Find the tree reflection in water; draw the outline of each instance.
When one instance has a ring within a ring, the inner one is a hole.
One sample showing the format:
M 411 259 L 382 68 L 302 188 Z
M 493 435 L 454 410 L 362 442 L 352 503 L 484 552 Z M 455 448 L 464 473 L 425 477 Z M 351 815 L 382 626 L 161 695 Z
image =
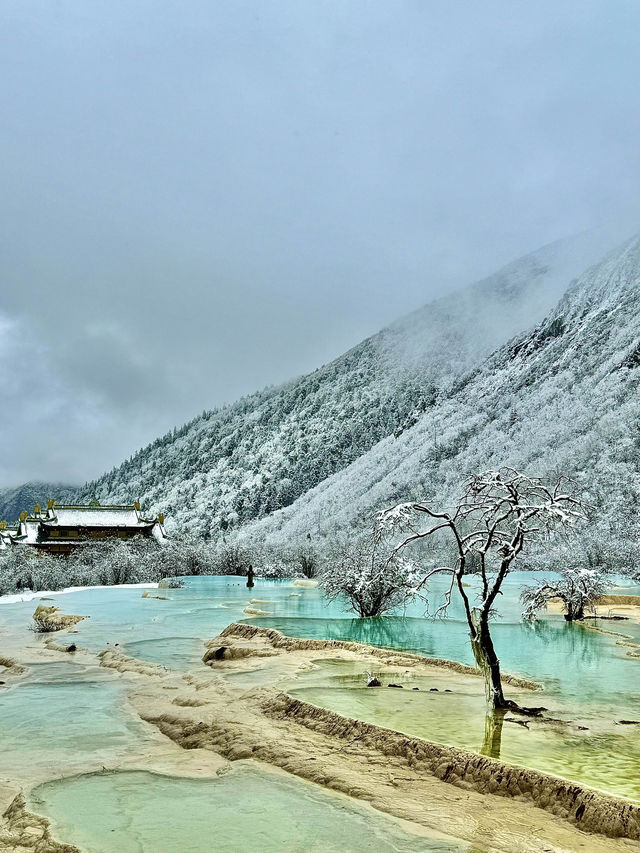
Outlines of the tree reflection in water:
M 369 645 L 391 647 L 396 647 L 405 640 L 404 633 L 399 631 L 397 623 L 401 620 L 391 617 L 379 617 L 375 618 L 356 618 L 349 620 L 346 633 L 351 641 Z
M 325 627 L 332 639 L 343 639 L 368 645 L 397 649 L 426 656 L 433 656 L 437 647 L 436 632 L 442 628 L 442 624 L 431 623 L 422 617 L 383 616 L 376 617 L 333 620 L 326 623 Z
M 485 723 L 483 743 L 479 753 L 492 758 L 500 758 L 502 733 L 504 718 L 506 713 L 506 709 L 494 709 L 487 712 L 485 719 Z
M 551 647 L 556 655 L 564 657 L 569 655 L 587 664 L 592 664 L 597 661 L 598 653 L 602 643 L 602 638 L 598 634 L 579 622 L 559 622 L 543 620 L 522 623 L 523 630 L 533 633 L 536 639 L 546 646 Z

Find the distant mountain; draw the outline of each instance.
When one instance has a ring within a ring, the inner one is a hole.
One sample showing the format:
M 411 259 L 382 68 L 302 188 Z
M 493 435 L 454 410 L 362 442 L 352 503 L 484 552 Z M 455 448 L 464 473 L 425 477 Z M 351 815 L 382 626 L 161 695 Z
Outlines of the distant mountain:
M 16 521 L 23 510 L 31 512 L 37 503 L 45 507 L 49 498 L 54 498 L 60 503 L 71 500 L 77 491 L 77 487 L 67 485 L 38 482 L 33 481 L 13 488 L 0 489 L 0 520 L 5 520 L 10 524 Z
M 430 413 L 435 439 L 442 442 L 438 414 L 467 379 L 467 371 L 518 332 L 542 320 L 572 279 L 603 253 L 601 236 L 591 234 L 551 244 L 513 263 L 478 284 L 431 303 L 355 347 L 340 358 L 306 376 L 244 398 L 230 406 L 211 411 L 160 438 L 115 469 L 79 491 L 78 498 L 123 501 L 140 497 L 144 504 L 166 513 L 169 526 L 209 538 L 219 538 L 276 512 L 270 531 L 293 515 L 279 511 L 305 501 L 309 493 L 346 471 L 383 440 L 391 447 Z M 322 505 L 321 514 L 307 521 L 314 529 L 344 512 L 342 507 Z
M 625 549 L 639 560 L 640 530 L 640 240 L 634 239 L 581 276 L 545 320 L 529 332 L 522 334 L 462 375 L 400 437 L 388 436 L 354 461 L 297 499 L 292 505 L 244 528 L 241 536 L 262 542 L 294 541 L 310 530 L 333 536 L 354 527 L 370 527 L 375 510 L 400 501 L 426 499 L 445 506 L 458 494 L 461 481 L 468 472 L 509 465 L 531 474 L 565 473 L 575 478 L 577 488 L 595 509 L 594 521 L 588 533 L 593 549 Z

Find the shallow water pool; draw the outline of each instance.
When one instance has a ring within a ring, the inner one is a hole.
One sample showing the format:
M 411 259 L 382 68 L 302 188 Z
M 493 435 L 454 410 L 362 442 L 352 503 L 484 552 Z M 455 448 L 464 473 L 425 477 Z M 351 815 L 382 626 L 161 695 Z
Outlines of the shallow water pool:
M 374 850 L 378 853 L 414 853 L 432 851 L 459 853 L 470 849 L 466 843 L 411 835 L 397 822 L 342 796 L 333 794 L 309 783 L 245 766 L 239 766 L 215 779 L 186 779 L 137 771 L 84 775 L 39 785 L 32 793 L 29 806 L 32 810 L 49 818 L 53 824 L 56 835 L 90 853 L 181 853 L 211 850 L 226 853 L 257 851 L 264 853 L 324 853 Z
M 302 672 L 294 679 L 279 685 L 292 696 L 341 714 L 442 744 L 492 755 L 508 762 L 526 766 L 626 797 L 640 799 L 640 780 L 638 772 L 638 756 L 640 752 L 640 727 L 615 724 L 612 718 L 602 719 L 589 708 L 575 709 L 571 715 L 551 710 L 551 716 L 573 721 L 568 724 L 540 722 L 510 713 L 499 719 L 500 737 L 496 740 L 495 729 L 490 751 L 485 746 L 485 701 L 482 681 L 465 679 L 454 673 L 440 673 L 416 677 L 410 670 L 402 674 L 385 672 L 383 666 L 374 670 L 382 684 L 381 688 L 366 688 L 366 668 L 371 669 L 371 664 L 337 660 L 319 660 L 312 669 Z M 550 704 L 548 697 L 537 697 L 528 697 L 525 702 Z M 389 683 L 401 684 L 403 689 L 387 687 Z M 584 726 L 586 730 L 577 729 L 577 724 Z
M 292 581 L 258 581 L 250 591 L 242 578 L 202 577 L 185 579 L 183 588 L 158 591 L 166 600 L 142 596 L 142 589 L 119 588 L 79 591 L 50 597 L 65 612 L 90 616 L 60 637 L 96 652 L 114 643 L 127 653 L 176 670 L 199 670 L 205 642 L 235 620 L 277 628 L 290 636 L 350 640 L 472 663 L 467 630 L 459 602 L 453 601 L 448 618 L 436 621 L 425 619 L 419 606 L 383 619 L 353 619 L 339 602 L 327 603 L 318 588 L 296 587 Z M 532 695 L 531 703 L 547 705 L 554 715 L 586 725 L 588 731 L 550 729 L 545 734 L 507 722 L 503 726 L 500 756 L 616 793 L 640 798 L 635 760 L 640 751 L 640 726 L 616 726 L 620 719 L 640 720 L 640 660 L 627 657 L 627 639 L 566 623 L 559 615 L 528 625 L 521 622 L 519 593 L 531 574 L 514 573 L 507 580 L 492 631 L 504 670 L 542 683 L 545 691 Z M 42 661 L 44 638 L 28 631 L 32 614 L 39 600 L 0 605 L 0 651 L 6 654 L 28 641 L 29 672 L 10 688 L 0 688 L 0 775 L 16 781 L 49 778 L 112 765 L 142 745 L 150 733 L 128 709 L 119 675 L 96 666 Z M 393 703 L 342 678 L 354 675 L 327 668 L 291 686 L 291 691 L 311 702 L 436 741 L 481 750 L 484 724 L 481 693 L 461 690 L 454 694 L 397 691 Z M 603 628 L 627 635 L 632 643 L 640 640 L 640 625 L 628 621 L 600 623 Z M 237 683 L 249 687 L 265 682 L 260 667 L 237 674 Z M 245 613 L 247 608 L 270 612 L 265 618 Z M 170 826 L 163 812 L 156 813 L 157 825 Z M 132 815 L 122 798 L 122 820 Z
M 23 682 L 0 692 L 0 772 L 3 777 L 25 784 L 34 778 L 75 772 L 92 764 L 98 767 L 120 757 L 128 750 L 135 748 L 144 740 L 147 730 L 138 717 L 126 708 L 124 683 L 108 671 L 95 667 L 90 668 L 65 662 L 33 665 Z

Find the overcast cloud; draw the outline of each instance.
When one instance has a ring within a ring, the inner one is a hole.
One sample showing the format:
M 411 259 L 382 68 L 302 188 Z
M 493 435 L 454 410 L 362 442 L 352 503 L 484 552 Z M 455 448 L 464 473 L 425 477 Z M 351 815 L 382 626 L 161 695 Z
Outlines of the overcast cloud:
M 317 367 L 403 313 L 551 240 L 603 223 L 618 223 L 622 239 L 635 228 L 638 179 L 638 5 L 636 0 L 521 0 L 377 0 L 273 0 L 190 2 L 3 0 L 0 9 L 0 125 L 1 221 L 0 354 L 3 366 L 0 487 L 33 478 L 82 481 L 119 462 L 144 443 L 204 409 Z

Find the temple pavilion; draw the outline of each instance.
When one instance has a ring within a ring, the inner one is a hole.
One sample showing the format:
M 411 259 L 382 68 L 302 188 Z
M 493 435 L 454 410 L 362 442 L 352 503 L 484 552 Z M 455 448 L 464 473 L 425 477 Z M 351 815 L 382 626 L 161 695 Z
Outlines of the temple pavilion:
M 88 505 L 56 505 L 52 498 L 45 509 L 36 504 L 32 513 L 22 512 L 18 524 L 11 527 L 0 521 L 0 548 L 24 545 L 31 546 L 45 552 L 65 555 L 81 544 L 116 538 L 126 540 L 136 537 L 152 537 L 162 544 L 167 540 L 164 524 L 164 515 L 160 512 L 154 517 L 143 514 L 138 501 L 131 505 L 119 505 L 103 506 L 95 502 Z

